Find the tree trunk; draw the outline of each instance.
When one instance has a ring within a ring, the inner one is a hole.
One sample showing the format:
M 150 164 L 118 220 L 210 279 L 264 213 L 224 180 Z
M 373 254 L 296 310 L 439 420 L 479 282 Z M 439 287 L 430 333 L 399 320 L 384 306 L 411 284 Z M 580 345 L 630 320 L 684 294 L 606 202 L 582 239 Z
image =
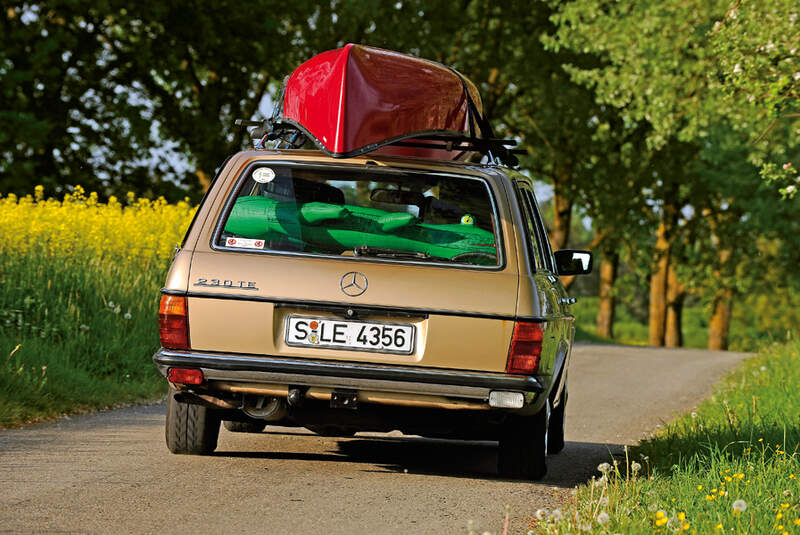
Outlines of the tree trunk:
M 604 251 L 600 266 L 600 274 L 599 305 L 597 317 L 597 331 L 600 336 L 611 339 L 615 338 L 613 332 L 615 312 L 615 304 L 614 285 L 616 280 L 619 257 L 616 251 Z
M 663 346 L 665 341 L 667 290 L 669 262 L 669 232 L 668 227 L 663 221 L 659 224 L 655 249 L 656 259 L 650 281 L 649 324 L 649 346 Z
M 709 324 L 708 349 L 717 350 L 726 350 L 728 346 L 728 342 L 729 326 L 734 292 L 732 288 L 726 287 L 718 290 L 715 294 L 712 304 L 712 315 Z M 722 279 L 723 275 L 727 270 L 732 256 L 731 250 L 724 249 L 719 252 L 719 269 L 715 270 L 714 274 L 718 280 Z
M 561 193 L 561 188 L 555 182 L 553 196 L 553 227 L 550 236 L 551 246 L 554 251 L 567 248 L 570 230 L 572 201 Z
M 682 309 L 686 293 L 685 287 L 678 279 L 675 272 L 674 262 L 669 265 L 668 272 L 666 303 L 665 345 L 668 347 L 683 347 L 682 322 Z
M 199 169 L 194 172 L 201 186 L 203 193 L 206 193 L 211 184 L 211 180 L 208 174 L 202 170 Z
M 726 350 L 728 346 L 728 342 L 729 326 L 732 306 L 733 290 L 729 288 L 721 290 L 715 295 L 712 306 L 712 315 L 709 326 L 708 349 L 715 350 Z

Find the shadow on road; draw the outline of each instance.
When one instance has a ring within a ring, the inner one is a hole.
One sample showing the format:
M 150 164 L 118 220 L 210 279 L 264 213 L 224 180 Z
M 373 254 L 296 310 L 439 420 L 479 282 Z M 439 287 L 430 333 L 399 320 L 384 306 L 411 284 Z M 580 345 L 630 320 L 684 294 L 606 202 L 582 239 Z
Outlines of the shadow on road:
M 364 466 L 362 471 L 377 473 L 384 472 L 417 474 L 472 479 L 501 480 L 497 474 L 497 445 L 493 442 L 460 441 L 411 437 L 371 437 L 354 439 L 334 439 L 336 447 L 323 453 L 310 453 L 302 451 L 258 452 L 217 451 L 214 455 L 224 457 L 287 460 L 310 462 L 356 463 L 374 466 Z M 563 452 L 548 457 L 548 475 L 540 482 L 545 485 L 567 488 L 586 482 L 596 475 L 598 464 L 609 461 L 614 457 L 625 457 L 622 445 L 580 442 L 568 442 Z

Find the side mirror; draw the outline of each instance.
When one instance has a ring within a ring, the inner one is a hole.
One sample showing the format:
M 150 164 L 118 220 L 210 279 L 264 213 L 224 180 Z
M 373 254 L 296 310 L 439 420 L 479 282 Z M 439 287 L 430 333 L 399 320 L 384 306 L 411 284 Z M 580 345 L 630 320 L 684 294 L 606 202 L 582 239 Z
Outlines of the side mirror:
M 562 249 L 554 253 L 556 268 L 559 275 L 579 275 L 591 273 L 593 262 L 593 257 L 591 252 L 587 251 Z

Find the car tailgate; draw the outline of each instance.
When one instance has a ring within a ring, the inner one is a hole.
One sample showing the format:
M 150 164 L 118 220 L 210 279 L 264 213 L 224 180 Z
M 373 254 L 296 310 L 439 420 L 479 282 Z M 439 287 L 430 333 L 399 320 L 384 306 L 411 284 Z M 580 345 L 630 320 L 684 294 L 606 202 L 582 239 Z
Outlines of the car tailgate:
M 300 256 L 212 251 L 196 251 L 192 261 L 189 284 L 189 322 L 191 345 L 195 350 L 231 352 L 244 354 L 401 364 L 487 371 L 504 371 L 516 307 L 518 275 L 511 271 L 403 264 L 395 262 L 358 261 Z M 351 319 L 376 324 L 414 326 L 415 338 L 410 354 L 391 353 L 362 349 L 358 351 L 332 347 L 296 347 L 287 344 L 286 327 L 290 315 L 343 321 Z M 351 281 L 354 272 L 366 280 L 366 290 L 358 296 L 347 296 L 341 287 Z M 352 318 L 343 313 L 349 308 L 354 312 Z

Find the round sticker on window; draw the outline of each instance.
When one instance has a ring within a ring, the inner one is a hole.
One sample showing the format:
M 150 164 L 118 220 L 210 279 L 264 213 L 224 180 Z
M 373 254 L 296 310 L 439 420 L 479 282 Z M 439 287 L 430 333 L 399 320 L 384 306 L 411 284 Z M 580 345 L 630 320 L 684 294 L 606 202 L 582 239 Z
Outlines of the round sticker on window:
M 252 175 L 255 181 L 262 184 L 270 182 L 276 177 L 275 172 L 270 168 L 263 167 L 255 170 Z

